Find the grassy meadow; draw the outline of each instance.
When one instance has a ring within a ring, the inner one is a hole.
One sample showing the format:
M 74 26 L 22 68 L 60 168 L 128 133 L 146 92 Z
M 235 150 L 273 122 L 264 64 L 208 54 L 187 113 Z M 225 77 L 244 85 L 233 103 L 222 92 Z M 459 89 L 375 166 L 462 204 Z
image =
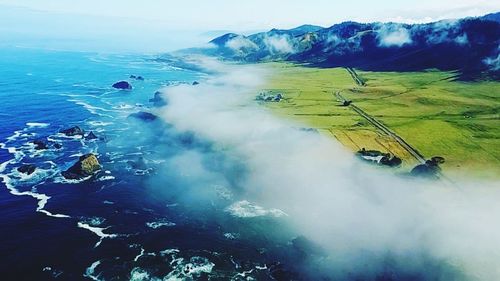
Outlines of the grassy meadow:
M 489 178 L 498 178 L 500 169 L 500 83 L 488 81 L 478 82 L 464 82 L 454 81 L 455 73 L 432 70 L 421 72 L 365 72 L 357 70 L 358 75 L 366 82 L 366 86 L 358 86 L 345 68 L 332 68 L 326 69 L 305 67 L 287 63 L 267 63 L 271 69 L 265 90 L 283 94 L 285 99 L 278 103 L 264 103 L 277 114 L 302 123 L 334 138 L 353 151 L 363 148 L 389 152 L 403 159 L 403 164 L 399 171 L 407 171 L 419 163 L 394 140 L 377 129 L 349 107 L 341 107 L 334 93 L 340 91 L 341 95 L 395 132 L 427 158 L 434 156 L 443 156 L 447 162 L 442 165 L 444 173 L 450 176 L 454 174 L 481 176 Z

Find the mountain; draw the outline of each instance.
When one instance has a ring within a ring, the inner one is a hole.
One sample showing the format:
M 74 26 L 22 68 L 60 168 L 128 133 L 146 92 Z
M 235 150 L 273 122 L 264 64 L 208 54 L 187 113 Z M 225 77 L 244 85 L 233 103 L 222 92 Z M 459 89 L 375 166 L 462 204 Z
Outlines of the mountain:
M 247 36 L 229 33 L 210 41 L 213 47 L 207 53 L 231 60 L 250 62 L 284 60 L 324 67 L 354 67 L 366 70 L 383 71 L 415 71 L 433 68 L 444 70 L 457 70 L 460 74 L 460 78 L 466 80 L 485 78 L 500 80 L 500 14 L 496 13 L 477 18 L 468 18 L 457 20 L 447 20 L 424 24 L 370 23 L 345 22 L 324 28 L 318 26 L 306 25 L 287 30 L 276 29 Z
M 500 12 L 496 13 L 494 13 L 488 14 L 482 17 L 482 19 L 487 20 L 493 21 L 500 22 Z

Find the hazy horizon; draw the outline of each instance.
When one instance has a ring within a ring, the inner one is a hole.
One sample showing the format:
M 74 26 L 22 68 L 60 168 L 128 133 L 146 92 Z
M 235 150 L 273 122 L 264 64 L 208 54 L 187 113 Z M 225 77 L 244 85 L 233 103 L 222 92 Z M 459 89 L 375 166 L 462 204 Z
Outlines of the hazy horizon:
M 208 3 L 191 0 L 173 4 L 152 0 L 139 3 L 131 2 L 107 1 L 103 3 L 96 1 L 76 1 L 68 2 L 56 0 L 48 1 L 22 1 L 0 0 L 0 46 L 18 46 L 32 48 L 84 51 L 125 52 L 144 52 L 151 53 L 166 52 L 184 48 L 201 46 L 213 38 L 227 32 L 236 32 L 246 34 L 278 28 L 286 29 L 305 24 L 319 25 L 325 27 L 348 20 L 361 22 L 388 21 L 411 23 L 421 23 L 474 16 L 479 16 L 500 10 L 500 4 L 483 1 L 444 1 L 437 2 L 428 0 L 417 3 L 406 3 L 390 0 L 383 3 L 364 1 L 353 3 L 334 3 L 330 1 L 316 0 L 305 6 L 296 1 L 276 1 L 269 3 L 260 0 L 234 3 L 222 0 L 214 1 Z

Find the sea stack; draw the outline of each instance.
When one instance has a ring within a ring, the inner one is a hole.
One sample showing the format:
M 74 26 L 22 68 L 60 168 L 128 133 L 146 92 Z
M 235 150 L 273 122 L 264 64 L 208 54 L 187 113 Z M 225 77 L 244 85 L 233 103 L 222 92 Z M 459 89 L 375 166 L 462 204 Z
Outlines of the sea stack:
M 84 130 L 77 126 L 75 126 L 70 128 L 62 130 L 59 132 L 67 136 L 75 136 L 79 135 L 83 136 L 84 134 Z
M 127 117 L 132 118 L 133 118 L 141 120 L 145 122 L 150 122 L 154 121 L 158 119 L 158 116 L 155 115 L 151 113 L 143 111 L 142 111 L 135 113 L 131 114 Z
M 80 157 L 78 161 L 71 167 L 67 170 L 61 173 L 67 179 L 81 179 L 92 175 L 96 172 L 101 169 L 101 167 L 96 156 L 93 154 L 87 154 Z
M 35 172 L 36 168 L 36 166 L 32 164 L 23 164 L 23 165 L 17 168 L 17 171 L 25 174 L 30 175 Z
M 114 88 L 122 90 L 131 90 L 132 88 L 132 86 L 129 82 L 125 81 L 120 81 L 115 83 L 111 86 Z

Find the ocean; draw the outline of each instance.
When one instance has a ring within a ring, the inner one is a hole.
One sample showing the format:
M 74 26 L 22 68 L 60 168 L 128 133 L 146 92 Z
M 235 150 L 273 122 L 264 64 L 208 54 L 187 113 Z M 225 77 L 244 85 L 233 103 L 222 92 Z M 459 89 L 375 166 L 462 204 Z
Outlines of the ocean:
M 274 115 L 259 97 L 270 71 L 267 65 L 227 63 L 194 54 L 188 56 L 90 53 L 18 48 L 0 49 L 0 118 L 0 280 L 332 280 L 493 280 L 497 273 L 498 250 L 487 243 L 468 243 L 472 241 L 490 241 L 498 232 L 493 222 L 482 232 L 475 227 L 476 217 L 495 222 L 498 212 L 493 208 L 498 197 L 496 183 L 462 183 L 461 189 L 435 181 L 417 180 L 395 175 L 364 163 L 338 143 L 307 126 Z M 66 179 L 61 174 L 89 152 L 97 156 L 101 169 L 94 174 L 77 180 Z M 84 135 L 68 136 L 60 131 L 76 126 L 84 130 Z M 132 90 L 118 90 L 111 86 L 118 81 L 129 81 Z M 24 165 L 33 165 L 37 168 L 29 175 L 17 170 Z M 48 145 L 45 149 L 37 149 L 37 139 Z M 285 95 L 281 106 L 290 106 Z M 162 100 L 155 99 L 158 90 Z
M 0 129 L 0 242 L 0 280 L 253 280 L 290 279 L 284 267 L 303 254 L 290 244 L 294 234 L 286 231 L 285 216 L 278 210 L 266 210 L 245 200 L 237 200 L 232 197 L 238 190 L 231 190 L 230 182 L 244 173 L 244 165 L 233 164 L 223 184 L 208 180 L 206 188 L 200 189 L 199 179 L 167 170 L 165 163 L 175 167 L 178 156 L 198 150 L 209 156 L 204 165 L 219 173 L 225 163 L 232 162 L 211 143 L 188 132 L 180 132 L 172 125 L 162 121 L 146 122 L 128 116 L 133 113 L 154 109 L 150 100 L 160 88 L 183 84 L 191 87 L 194 81 L 203 82 L 210 74 L 156 60 L 156 55 L 108 54 L 15 48 L 0 50 L 0 115 L 2 122 Z M 88 152 L 97 155 L 102 168 L 96 175 L 83 181 L 67 180 L 60 174 Z M 64 136 L 59 130 L 77 126 L 98 136 L 96 140 Z M 32 141 L 42 138 L 61 147 L 36 151 Z M 120 80 L 130 81 L 133 87 L 131 91 L 116 90 L 110 86 Z M 37 168 L 33 174 L 25 175 L 16 170 L 23 164 L 34 164 Z M 207 194 L 193 201 L 189 194 Z M 143 76 L 144 80 L 131 79 L 130 75 Z

